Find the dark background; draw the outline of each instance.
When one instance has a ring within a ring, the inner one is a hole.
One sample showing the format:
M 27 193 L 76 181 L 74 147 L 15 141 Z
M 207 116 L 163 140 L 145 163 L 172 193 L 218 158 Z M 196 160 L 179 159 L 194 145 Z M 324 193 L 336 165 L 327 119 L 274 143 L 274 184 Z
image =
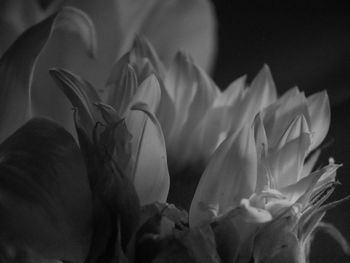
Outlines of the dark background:
M 338 180 L 342 183 L 329 200 L 335 200 L 350 194 L 350 14 L 350 10 L 338 4 L 333 6 L 325 5 L 315 2 L 302 6 L 298 6 L 291 3 L 287 6 L 264 2 L 258 6 L 252 3 L 248 6 L 240 6 L 232 1 L 214 1 L 218 17 L 219 40 L 218 53 L 214 75 L 215 82 L 222 88 L 226 87 L 230 82 L 247 73 L 249 82 L 266 62 L 270 66 L 279 94 L 296 85 L 308 95 L 318 91 L 326 89 L 330 98 L 332 118 L 329 132 L 324 144 L 328 145 L 323 151 L 318 163 L 322 165 L 327 164 L 330 156 L 334 157 L 337 163 L 343 163 L 343 167 L 338 170 Z M 346 256 L 334 240 L 327 235 L 320 232 L 316 237 L 311 250 L 311 262 L 329 262 L 346 263 L 350 262 L 350 256 Z M 328 212 L 324 220 L 333 224 L 340 229 L 344 236 L 350 241 L 350 201 Z

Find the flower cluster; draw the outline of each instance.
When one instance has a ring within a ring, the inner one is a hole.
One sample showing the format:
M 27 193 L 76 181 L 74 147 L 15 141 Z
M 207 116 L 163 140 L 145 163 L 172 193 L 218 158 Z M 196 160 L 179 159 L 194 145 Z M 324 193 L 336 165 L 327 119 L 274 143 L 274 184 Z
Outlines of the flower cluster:
M 49 68 L 50 77 L 73 107 L 73 113 L 65 114 L 70 107 L 60 99 L 43 96 L 42 100 L 47 100 L 59 111 L 57 121 L 42 117 L 39 104 L 33 95 L 35 90 L 43 90 L 44 79 L 33 81 L 33 73 L 40 54 L 58 27 L 77 33 L 91 58 L 96 56 L 98 31 L 86 13 L 74 7 L 64 7 L 48 16 L 61 4 L 55 1 L 45 12 L 33 3 L 29 4 L 39 16 L 3 52 L 0 63 L 0 262 L 72 262 L 76 263 L 129 262 L 146 262 L 273 263 L 282 261 L 300 263 L 308 262 L 311 242 L 317 229 L 325 228 L 339 241 L 346 253 L 350 253 L 350 248 L 337 228 L 322 221 L 326 211 L 349 199 L 348 197 L 334 202 L 325 202 L 337 186 L 336 171 L 340 166 L 331 157 L 328 165 L 314 170 L 320 152 L 319 147 L 326 136 L 330 123 L 330 106 L 326 91 L 307 96 L 296 87 L 279 97 L 269 68 L 265 65 L 251 83 L 247 84 L 245 76 L 237 79 L 225 89 L 219 89 L 207 73 L 213 52 L 213 18 L 210 4 L 205 0 L 177 1 L 119 1 L 113 1 L 120 11 L 139 18 L 128 28 L 123 18 L 118 24 L 121 38 L 116 61 L 106 69 L 111 58 L 102 56 L 99 67 L 81 64 L 82 69 L 92 75 L 87 78 L 74 70 L 74 66 Z M 162 21 L 166 15 L 190 17 L 195 14 L 195 21 L 209 21 L 210 28 L 189 37 L 190 29 L 181 24 L 175 33 L 183 37 L 172 46 L 148 29 L 154 27 L 150 14 L 156 22 Z M 25 16 L 19 11 L 26 6 L 25 1 L 5 1 L 6 12 L 14 11 L 14 28 L 18 28 Z M 188 166 L 195 167 L 200 179 L 194 182 L 180 174 Z M 193 42 L 209 36 L 209 41 L 203 44 L 205 52 L 193 48 Z M 183 204 L 182 196 L 191 195 L 187 210 L 178 208 L 170 202 Z M 180 187 L 191 182 L 195 190 L 184 193 Z M 169 191 L 178 191 L 174 201 L 170 198 Z M 151 41 L 142 35 L 133 36 L 136 31 L 147 36 Z M 179 48 L 188 50 L 190 55 L 183 51 L 175 51 Z M 147 20 L 146 29 L 140 25 Z M 179 10 L 190 10 L 181 15 Z M 92 74 L 96 69 L 96 80 Z

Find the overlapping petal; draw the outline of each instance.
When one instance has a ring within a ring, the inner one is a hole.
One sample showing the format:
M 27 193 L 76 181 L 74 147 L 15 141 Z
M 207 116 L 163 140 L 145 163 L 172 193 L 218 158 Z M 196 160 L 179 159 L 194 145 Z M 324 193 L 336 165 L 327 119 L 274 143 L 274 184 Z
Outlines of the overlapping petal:
M 254 192 L 256 183 L 257 169 L 256 149 L 252 132 L 249 125 L 239 132 L 228 137 L 215 152 L 200 180 L 190 208 L 190 225 L 197 225 L 210 220 L 230 209 L 237 207 L 243 198 L 248 198 Z
M 0 61 L 0 97 L 1 101 L 0 126 L 0 142 L 9 135 L 29 118 L 32 112 L 31 99 L 31 88 L 34 68 L 38 57 L 51 35 L 53 30 L 58 27 L 63 27 L 69 30 L 76 31 L 81 37 L 88 50 L 92 55 L 95 52 L 94 29 L 88 17 L 82 12 L 73 8 L 65 8 L 60 12 L 55 14 L 40 23 L 35 25 L 29 29 L 17 39 L 15 43 L 5 52 Z

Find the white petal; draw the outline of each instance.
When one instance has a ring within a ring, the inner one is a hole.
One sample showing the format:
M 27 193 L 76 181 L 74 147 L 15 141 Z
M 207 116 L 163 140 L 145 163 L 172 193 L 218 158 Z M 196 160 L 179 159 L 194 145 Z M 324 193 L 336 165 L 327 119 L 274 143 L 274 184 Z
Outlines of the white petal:
M 308 112 L 307 107 L 306 99 L 304 93 L 299 92 L 296 88 L 288 92 L 283 96 L 275 103 L 270 106 L 263 111 L 264 126 L 265 126 L 267 137 L 268 135 L 269 148 L 274 148 L 290 124 L 297 116 L 302 115 L 304 116 L 306 120 L 308 125 L 310 125 L 310 120 Z
M 143 81 L 137 89 L 137 90 L 135 94 L 129 104 L 128 109 L 133 105 L 137 103 L 143 103 L 147 105 L 150 111 L 151 111 L 154 115 L 159 104 L 160 100 L 161 93 L 159 83 L 155 75 L 151 75 Z
M 302 178 L 310 174 L 312 171 L 321 153 L 321 151 L 319 150 L 316 151 L 310 154 L 304 164 L 302 173 L 301 178 Z
M 136 127 L 142 129 L 142 133 L 138 137 L 132 139 L 133 147 L 133 152 L 132 152 L 134 164 L 133 173 L 132 177 L 135 188 L 140 200 L 141 205 L 149 204 L 157 201 L 160 202 L 165 202 L 168 194 L 170 182 L 167 162 L 164 138 L 159 123 L 156 118 L 148 108 L 146 104 L 139 103 L 133 106 L 126 119 L 127 125 L 132 119 L 140 117 L 136 115 L 146 115 L 139 118 L 146 117 L 146 119 L 141 128 L 140 126 Z M 131 134 L 135 131 L 131 129 Z
M 291 122 L 287 129 L 282 136 L 277 145 L 275 149 L 272 150 L 277 150 L 281 149 L 284 145 L 293 140 L 299 137 L 301 134 L 306 133 L 310 133 L 309 127 L 307 123 L 306 119 L 303 115 L 299 115 Z
M 263 67 L 257 75 L 253 80 L 249 88 L 255 91 L 253 96 L 258 96 L 259 94 L 259 104 L 260 104 L 259 108 L 261 109 L 267 106 L 276 101 L 277 97 L 277 93 L 275 85 L 269 67 L 265 64 Z
M 275 86 L 273 82 L 271 74 L 268 67 L 264 66 L 262 70 L 258 74 L 253 81 L 250 87 L 242 91 L 239 97 L 236 101 L 232 106 L 231 113 L 231 118 L 230 122 L 232 132 L 240 130 L 245 123 L 252 123 L 257 113 L 270 104 L 276 100 L 276 91 Z
M 175 118 L 172 130 L 168 139 L 172 143 L 176 143 L 176 140 L 180 133 L 188 118 L 188 112 L 196 93 L 197 87 L 195 80 L 195 69 L 190 58 L 182 53 L 177 53 L 175 58 L 166 75 L 164 83 L 165 87 L 174 103 L 175 107 Z
M 234 81 L 222 92 L 218 96 L 215 101 L 214 106 L 219 106 L 232 105 L 236 101 L 240 94 L 243 90 L 245 88 L 246 76 L 242 76 Z
M 211 110 L 214 100 L 219 91 L 211 79 L 206 74 L 203 70 L 194 65 L 194 70 L 195 76 L 194 81 L 196 89 L 193 100 L 188 109 L 188 116 L 186 121 L 176 140 L 176 144 L 171 146 L 171 148 L 176 148 L 170 150 L 179 163 L 189 161 L 187 160 L 196 161 L 193 158 L 194 155 L 196 142 L 198 138 L 198 134 L 193 131 L 198 131 L 197 127 L 208 111 Z M 198 155 L 204 149 L 200 146 Z M 209 129 L 213 129 L 213 127 L 203 127 Z M 210 140 L 207 136 L 204 140 Z M 223 118 L 226 116 L 221 116 L 219 117 Z
M 305 157 L 310 145 L 310 134 L 304 133 L 297 138 L 284 145 L 284 147 L 268 156 L 267 161 L 270 170 L 271 170 L 273 178 L 275 179 L 277 189 L 281 188 L 294 183 L 298 180 L 301 174 L 304 161 Z
M 321 91 L 323 92 L 316 93 L 311 96 L 307 98 L 307 102 L 308 110 L 310 116 L 311 126 L 311 131 L 313 135 L 312 138 L 311 150 L 315 149 L 323 140 L 326 136 L 330 125 L 330 106 L 328 96 L 326 91 Z
M 211 219 L 207 211 L 203 208 L 203 204 L 211 206 L 217 206 L 218 214 L 222 213 L 239 205 L 241 199 L 249 197 L 255 189 L 257 168 L 256 151 L 254 142 L 253 133 L 249 125 L 240 131 L 240 132 L 230 136 L 220 145 L 213 155 L 205 171 L 200 180 L 190 208 L 190 225 L 196 225 Z

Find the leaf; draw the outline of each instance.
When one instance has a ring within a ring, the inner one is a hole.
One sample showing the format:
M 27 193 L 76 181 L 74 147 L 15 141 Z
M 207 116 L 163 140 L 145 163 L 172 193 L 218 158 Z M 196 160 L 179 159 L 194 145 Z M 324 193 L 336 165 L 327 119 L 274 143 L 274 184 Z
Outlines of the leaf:
M 35 25 L 23 33 L 11 46 L 5 53 L 0 60 L 0 128 L 0 141 L 2 141 L 27 120 L 28 120 L 32 113 L 31 96 L 31 86 L 33 74 L 37 59 L 42 50 L 45 46 L 52 33 L 56 28 L 60 27 L 77 32 L 81 37 L 88 51 L 92 55 L 95 51 L 95 34 L 93 26 L 88 17 L 82 12 L 74 8 L 67 7 L 38 24 Z
M 72 136 L 66 131 L 55 123 L 45 119 L 32 119 L 1 144 L 0 149 L 0 184 L 1 200 L 0 239 L 6 241 L 15 240 L 27 246 L 48 259 L 59 259 L 80 262 L 86 257 L 91 230 L 92 208 L 91 194 L 84 161 L 78 148 Z

